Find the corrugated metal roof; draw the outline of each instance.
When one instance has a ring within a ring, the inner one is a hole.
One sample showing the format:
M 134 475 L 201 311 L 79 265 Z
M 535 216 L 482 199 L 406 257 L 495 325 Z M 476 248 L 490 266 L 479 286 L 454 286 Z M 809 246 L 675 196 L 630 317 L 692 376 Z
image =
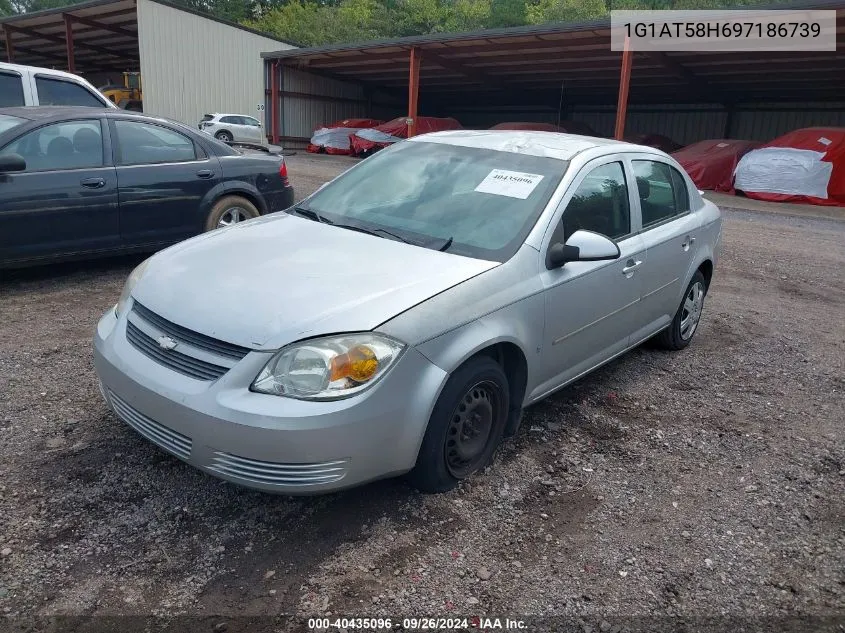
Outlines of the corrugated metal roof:
M 482 106 L 491 103 L 559 103 L 562 91 L 566 104 L 615 102 L 618 89 L 621 53 L 610 49 L 610 19 L 553 24 L 452 34 L 438 34 L 265 53 L 265 59 L 317 75 L 356 82 L 373 89 L 386 89 L 401 94 L 408 86 L 408 50 L 416 47 L 422 59 L 420 74 L 421 97 L 433 104 L 457 102 Z M 819 0 L 777 5 L 779 9 L 801 10 L 838 9 L 837 35 L 840 49 L 835 52 L 655 52 L 635 51 L 629 98 L 631 103 L 686 102 L 736 103 L 752 101 L 818 100 L 845 100 L 845 83 L 830 81 L 831 77 L 845 76 L 845 0 Z M 759 10 L 773 7 L 749 7 Z

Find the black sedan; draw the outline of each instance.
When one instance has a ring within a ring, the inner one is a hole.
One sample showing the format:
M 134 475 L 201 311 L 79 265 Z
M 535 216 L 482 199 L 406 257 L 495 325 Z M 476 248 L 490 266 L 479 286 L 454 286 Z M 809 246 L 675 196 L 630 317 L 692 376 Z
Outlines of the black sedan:
M 179 123 L 120 110 L 65 107 L 30 107 L 22 108 L 0 108 L 0 267 L 13 267 L 58 260 L 128 252 L 154 251 L 202 232 L 291 207 L 295 199 L 283 157 L 265 152 L 241 151 Z

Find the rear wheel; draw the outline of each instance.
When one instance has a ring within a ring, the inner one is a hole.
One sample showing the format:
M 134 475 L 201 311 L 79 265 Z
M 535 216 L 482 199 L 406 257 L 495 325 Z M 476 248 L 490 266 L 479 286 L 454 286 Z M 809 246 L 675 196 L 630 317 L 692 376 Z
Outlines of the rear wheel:
M 227 143 L 232 142 L 233 138 L 232 134 L 227 131 L 221 131 L 216 133 L 215 137 L 219 140 Z
M 675 351 L 683 349 L 690 343 L 698 327 L 703 309 L 706 292 L 706 282 L 702 273 L 698 270 L 691 280 L 682 299 L 681 303 L 670 326 L 656 337 L 657 344 L 662 348 Z
M 509 403 L 507 377 L 499 364 L 490 357 L 478 357 L 467 362 L 450 377 L 434 408 L 415 466 L 408 477 L 412 485 L 425 492 L 442 492 L 452 489 L 461 481 L 481 469 L 489 463 L 502 437 L 506 422 Z
M 250 219 L 258 217 L 261 214 L 254 204 L 245 198 L 238 196 L 227 196 L 217 201 L 209 213 L 206 223 L 205 230 L 208 231 L 232 225 Z

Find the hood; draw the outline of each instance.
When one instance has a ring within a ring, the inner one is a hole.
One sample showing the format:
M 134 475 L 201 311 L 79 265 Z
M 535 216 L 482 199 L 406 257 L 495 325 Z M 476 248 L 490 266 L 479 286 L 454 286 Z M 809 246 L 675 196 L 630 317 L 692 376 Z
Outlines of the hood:
M 172 322 L 211 337 L 253 349 L 275 349 L 296 340 L 323 334 L 370 330 L 415 305 L 498 264 L 432 250 L 332 226 L 280 213 L 210 232 L 168 248 L 154 256 L 132 294 L 137 301 Z

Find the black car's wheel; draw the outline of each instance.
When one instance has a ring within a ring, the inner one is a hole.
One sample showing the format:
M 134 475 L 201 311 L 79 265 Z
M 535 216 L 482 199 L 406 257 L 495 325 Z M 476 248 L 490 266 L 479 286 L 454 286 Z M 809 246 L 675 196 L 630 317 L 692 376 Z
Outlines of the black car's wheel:
M 254 204 L 245 198 L 238 196 L 225 196 L 215 203 L 208 215 L 205 227 L 206 231 L 222 228 L 250 219 L 258 217 L 261 214 Z
M 683 349 L 688 346 L 697 330 L 703 309 L 707 287 L 705 279 L 701 272 L 697 271 L 689 283 L 680 305 L 671 324 L 655 338 L 655 342 L 662 348 L 675 351 Z
M 215 138 L 223 142 L 229 143 L 232 142 L 233 138 L 232 134 L 230 132 L 223 130 L 225 131 L 220 131 L 215 134 Z
M 423 492 L 442 492 L 454 488 L 459 481 L 468 477 L 488 464 L 501 440 L 506 423 L 509 404 L 509 394 L 507 377 L 499 364 L 490 357 L 478 357 L 469 361 L 451 375 L 435 406 L 425 434 L 415 467 L 407 476 L 412 484 Z

